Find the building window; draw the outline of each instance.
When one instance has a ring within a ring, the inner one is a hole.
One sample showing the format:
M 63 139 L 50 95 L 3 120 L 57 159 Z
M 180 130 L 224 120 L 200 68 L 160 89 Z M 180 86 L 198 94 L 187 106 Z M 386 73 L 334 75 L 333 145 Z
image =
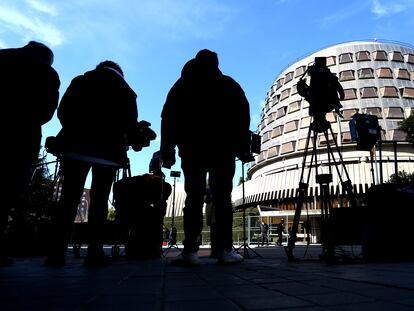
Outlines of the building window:
M 283 131 L 283 125 L 275 127 L 272 131 L 271 138 L 275 138 L 281 135 L 282 135 Z
M 344 93 L 345 95 L 344 100 L 349 100 L 356 99 L 357 97 L 356 93 L 356 89 L 344 89 Z
M 328 135 L 328 143 L 325 136 L 326 135 L 320 135 L 319 138 L 319 146 L 324 146 L 328 144 L 329 141 L 329 144 L 333 144 L 336 139 L 337 135 L 338 134 L 334 133 L 334 137 L 333 138 L 331 134 Z
M 269 140 L 270 138 L 271 131 L 268 131 L 264 133 L 262 137 L 262 141 L 263 143 Z
M 358 75 L 359 79 L 365 79 L 372 78 L 374 77 L 373 73 L 373 69 L 371 68 L 362 68 L 358 70 Z
M 406 62 L 412 64 L 414 64 L 414 54 L 409 54 L 411 53 L 404 55 L 405 59 Z
M 291 103 L 288 108 L 288 113 L 292 113 L 297 111 L 300 110 L 301 106 L 301 101 L 295 101 Z
M 390 53 L 390 59 L 393 61 L 400 62 L 404 62 L 404 58 L 401 52 L 397 51 L 394 51 Z
M 293 79 L 293 72 L 288 72 L 285 76 L 285 80 L 284 82 L 285 84 L 289 82 Z
M 377 116 L 379 118 L 383 117 L 382 116 L 381 109 L 380 107 L 368 107 L 370 108 L 366 108 L 363 110 L 365 114 Z
M 272 107 L 277 104 L 277 98 L 275 97 L 271 99 L 268 99 L 268 101 L 266 105 L 266 110 L 270 109 Z
M 305 138 L 298 140 L 298 150 L 304 150 L 306 146 L 306 138 Z M 309 142 L 308 149 L 312 148 L 313 146 L 313 141 L 312 137 L 310 137 Z
M 384 87 L 380 87 L 380 93 L 381 97 L 386 97 L 393 98 L 397 97 L 398 98 L 399 96 L 397 88 L 392 86 L 386 86 Z
M 352 143 L 352 139 L 351 134 L 350 132 L 343 132 L 342 135 L 342 143 L 346 144 L 347 143 Z
M 292 142 L 289 142 L 282 144 L 281 149 L 281 154 L 285 154 L 290 153 L 295 151 L 296 143 L 295 141 L 290 141 Z
M 276 85 L 276 90 L 277 90 L 281 87 L 283 86 L 284 82 L 284 78 L 281 78 L 277 80 Z
M 401 89 L 401 94 L 403 98 L 407 98 L 414 99 L 414 88 L 406 87 L 405 87 Z
M 328 67 L 331 66 L 335 65 L 336 63 L 336 57 L 334 56 L 328 56 L 330 57 L 326 57 L 326 63 Z
M 298 129 L 298 125 L 299 121 L 297 120 L 293 120 L 295 121 L 291 121 L 285 124 L 285 133 L 287 133 L 295 131 Z
M 339 80 L 342 81 L 346 81 L 353 80 L 355 79 L 354 70 L 346 70 L 339 73 Z
M 345 109 L 342 111 L 343 117 L 342 121 L 347 121 L 351 120 L 352 116 L 356 113 L 357 113 L 358 110 L 356 109 Z
M 356 53 L 356 59 L 358 62 L 363 61 L 369 61 L 370 59 L 370 53 L 367 51 L 360 51 Z
M 291 91 L 291 95 L 294 95 L 298 93 L 297 88 L 297 84 L 296 84 L 292 86 Z
M 274 146 L 268 149 L 267 158 L 268 159 L 275 157 L 279 154 L 279 152 L 280 146 Z
M 294 77 L 296 77 L 294 78 L 301 76 L 305 73 L 306 69 L 306 66 L 301 66 L 295 69 Z
M 276 118 L 276 114 L 278 113 L 274 112 L 270 114 L 269 115 L 266 119 L 266 125 L 268 125 L 273 122 Z
M 394 70 L 395 76 L 397 79 L 410 80 L 410 74 L 407 69 L 397 68 L 395 69 Z
M 413 80 L 414 82 L 414 71 L 410 71 L 410 80 Z
M 373 54 L 373 59 L 377 61 L 386 61 L 388 60 L 387 55 L 387 53 L 383 50 L 377 50 L 379 51 L 374 51 Z
M 306 117 L 305 117 L 301 119 L 301 128 L 305 128 L 310 126 L 311 118 L 310 116 Z
M 376 69 L 376 73 L 379 79 L 380 78 L 393 78 L 392 72 L 391 68 L 387 68 L 383 67 L 384 68 L 380 68 Z
M 286 115 L 286 113 L 287 107 L 285 106 L 280 108 L 276 111 L 276 119 L 278 119 Z
M 334 112 L 328 112 L 326 115 L 326 120 L 332 123 L 335 123 L 337 120 L 335 115 Z
M 389 131 L 389 135 L 391 138 L 391 140 L 404 141 L 406 141 L 406 133 L 400 130 L 396 129 Z
M 262 152 L 258 155 L 257 159 L 257 163 L 259 163 L 263 161 L 267 158 L 267 150 L 266 150 Z
M 373 87 L 365 87 L 361 89 L 360 88 L 360 92 L 361 98 L 374 98 L 378 97 L 377 90 L 377 88 Z
M 280 101 L 282 101 L 289 97 L 290 95 L 290 88 L 283 90 L 281 93 Z
M 339 55 L 339 64 L 341 64 L 348 63 L 353 61 L 353 57 L 352 53 L 344 53 Z
M 389 108 L 384 108 L 384 114 L 385 118 L 396 119 L 403 119 L 404 117 L 404 112 L 402 108 L 400 107 L 387 107 Z

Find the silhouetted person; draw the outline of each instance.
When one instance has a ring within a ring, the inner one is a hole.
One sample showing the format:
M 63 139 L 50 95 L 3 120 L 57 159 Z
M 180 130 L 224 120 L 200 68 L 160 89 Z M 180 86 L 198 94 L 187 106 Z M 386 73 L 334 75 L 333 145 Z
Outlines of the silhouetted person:
M 282 246 L 283 238 L 283 234 L 285 231 L 284 218 L 283 220 L 282 218 L 277 226 L 276 232 L 277 230 L 278 239 L 276 244 Z
M 208 172 L 212 199 L 215 209 L 217 235 L 218 262 L 223 263 L 240 262 L 243 258 L 232 249 L 232 230 L 233 212 L 231 203 L 232 181 L 235 171 L 235 161 L 236 155 L 246 160 L 249 153 L 250 136 L 249 127 L 250 120 L 249 109 L 249 104 L 243 91 L 239 84 L 230 77 L 222 74 L 218 67 L 218 58 L 216 53 L 208 50 L 200 50 L 195 58 L 187 62 L 182 71 L 180 79 L 176 82 L 169 92 L 162 113 L 161 136 L 161 155 L 164 167 L 169 168 L 175 163 L 175 147 L 178 147 L 181 165 L 184 174 L 186 196 L 184 212 L 184 249 L 179 260 L 185 264 L 199 264 L 198 254 L 199 246 L 197 240 L 201 232 L 203 224 L 202 208 L 206 185 L 206 177 Z
M 84 186 L 88 173 L 92 169 L 92 182 L 90 192 L 90 204 L 88 220 L 89 234 L 89 244 L 85 261 L 85 265 L 105 265 L 110 263 L 103 253 L 103 227 L 107 218 L 108 208 L 107 203 L 110 192 L 117 170 L 127 164 L 127 140 L 134 136 L 136 130 L 138 114 L 137 110 L 136 95 L 124 79 L 121 67 L 112 61 L 103 61 L 94 69 L 74 78 L 63 96 L 58 109 L 58 115 L 62 128 L 57 137 L 62 154 L 61 163 L 64 176 L 63 180 L 53 248 L 45 264 L 52 266 L 65 266 L 65 254 L 79 202 L 83 192 Z
M 268 238 L 268 232 L 269 228 L 268 224 L 263 221 L 262 221 L 260 225 L 261 235 L 261 246 L 264 246 L 264 244 L 269 245 Z
M 0 49 L 0 76 L 1 130 L 1 140 L 3 153 L 7 155 L 7 161 L 2 167 L 2 173 L 5 181 L 0 188 L 2 201 L 0 209 L 0 252 L 4 252 L 4 244 L 5 232 L 7 225 L 8 215 L 11 208 L 20 208 L 28 193 L 28 187 L 32 173 L 32 165 L 37 161 L 41 142 L 41 127 L 51 119 L 58 105 L 60 81 L 57 72 L 51 67 L 54 57 L 53 52 L 42 43 L 31 41 L 21 48 Z M 12 264 L 13 260 L 4 256 L 0 256 L 0 266 Z

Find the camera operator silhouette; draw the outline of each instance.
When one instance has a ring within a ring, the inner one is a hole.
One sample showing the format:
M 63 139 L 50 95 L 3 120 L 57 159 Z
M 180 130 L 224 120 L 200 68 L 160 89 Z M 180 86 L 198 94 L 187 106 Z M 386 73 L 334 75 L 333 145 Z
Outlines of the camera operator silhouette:
M 193 265 L 199 264 L 198 252 L 199 248 L 198 240 L 203 226 L 203 217 L 202 210 L 206 186 L 206 178 L 208 173 L 213 204 L 215 205 L 217 235 L 221 237 L 217 242 L 218 253 L 217 258 L 219 263 L 234 263 L 242 261 L 243 257 L 233 250 L 232 230 L 233 212 L 231 203 L 232 181 L 235 171 L 235 160 L 236 156 L 246 162 L 250 160 L 250 137 L 249 126 L 250 122 L 249 105 L 243 90 L 237 82 L 230 77 L 222 74 L 220 70 L 217 54 L 209 50 L 205 49 L 198 52 L 195 58 L 188 61 L 182 69 L 181 76 L 169 92 L 162 111 L 161 134 L 161 156 L 164 168 L 170 168 L 175 162 L 175 147 L 178 147 L 181 164 L 184 176 L 186 197 L 184 211 L 184 250 L 176 260 L 176 264 Z
M 95 69 L 74 78 L 63 96 L 58 109 L 58 115 L 62 128 L 56 138 L 56 145 L 60 148 L 63 179 L 59 208 L 51 253 L 45 261 L 46 265 L 59 267 L 65 265 L 65 255 L 79 201 L 82 195 L 88 173 L 92 169 L 92 182 L 90 192 L 90 205 L 88 219 L 89 235 L 89 243 L 84 263 L 88 266 L 103 266 L 111 263 L 105 255 L 103 249 L 102 233 L 107 219 L 109 194 L 118 169 L 128 164 L 127 147 L 136 134 L 138 113 L 135 93 L 125 81 L 121 67 L 115 62 L 106 60 L 98 64 Z
M 51 119 L 58 105 L 60 81 L 57 73 L 52 67 L 54 56 L 50 48 L 40 42 L 30 41 L 26 46 L 19 48 L 0 49 L 0 98 L 2 111 L 1 118 L 1 139 L 3 147 L 11 153 L 7 158 L 7 162 L 2 167 L 2 173 L 7 182 L 3 183 L 1 197 L 3 201 L 0 210 L 0 251 L 5 252 L 4 242 L 9 213 L 11 208 L 19 209 L 27 198 L 29 184 L 32 173 L 32 165 L 37 161 L 40 149 L 42 132 L 41 127 Z M 0 267 L 13 264 L 13 259 L 0 253 Z
M 325 118 L 325 114 L 333 110 L 341 117 L 342 117 L 340 110 L 342 107 L 339 100 L 343 100 L 345 95 L 342 87 L 337 77 L 329 69 L 326 65 L 326 57 L 316 57 L 314 65 L 308 67 L 307 71 L 303 75 L 299 81 L 297 87 L 298 93 L 306 99 L 310 104 L 309 111 L 309 115 L 313 116 L 317 132 L 320 132 L 329 127 L 329 123 Z M 304 78 L 308 72 L 311 80 L 309 87 L 306 83 Z

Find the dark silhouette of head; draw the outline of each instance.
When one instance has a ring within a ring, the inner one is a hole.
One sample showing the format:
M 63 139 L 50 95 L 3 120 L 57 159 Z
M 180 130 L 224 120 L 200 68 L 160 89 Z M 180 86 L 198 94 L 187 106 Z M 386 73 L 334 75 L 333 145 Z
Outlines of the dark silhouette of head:
M 97 69 L 110 68 L 116 70 L 118 72 L 122 75 L 123 78 L 124 74 L 120 65 L 114 62 L 109 60 L 105 60 L 97 65 L 96 68 Z
M 200 79 L 205 80 L 209 80 L 214 79 L 220 75 L 220 71 L 218 67 L 219 65 L 218 57 L 216 53 L 211 51 L 207 49 L 203 49 L 197 53 L 195 58 L 197 75 L 198 75 Z
M 24 52 L 28 53 L 30 56 L 34 58 L 43 63 L 51 66 L 53 63 L 54 59 L 54 55 L 51 49 L 44 44 L 36 41 L 30 41 L 29 43 L 22 48 Z
M 219 64 L 217 53 L 214 52 L 207 49 L 202 49 L 204 50 L 201 50 L 197 53 L 195 58 L 202 66 L 218 68 Z

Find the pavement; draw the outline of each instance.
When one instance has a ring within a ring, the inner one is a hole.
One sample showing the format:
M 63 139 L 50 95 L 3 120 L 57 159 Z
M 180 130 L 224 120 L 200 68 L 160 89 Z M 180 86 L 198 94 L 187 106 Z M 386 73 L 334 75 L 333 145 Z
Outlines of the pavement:
M 414 310 L 414 262 L 387 262 L 365 263 L 357 256 L 359 249 L 341 249 L 342 258 L 351 260 L 339 260 L 334 264 L 329 265 L 319 259 L 320 246 L 298 246 L 293 250 L 297 261 L 289 263 L 282 247 L 274 246 L 255 248 L 243 248 L 239 250 L 246 257 L 242 263 L 228 266 L 218 265 L 215 260 L 208 258 L 210 249 L 200 249 L 201 265 L 197 267 L 177 267 L 170 264 L 171 259 L 179 254 L 179 250 L 172 248 L 160 259 L 136 261 L 129 261 L 122 256 L 110 266 L 102 268 L 87 268 L 82 265 L 82 259 L 74 258 L 69 252 L 67 265 L 62 268 L 50 268 L 43 266 L 44 257 L 18 258 L 13 266 L 0 268 L 0 311 L 19 310 L 97 310 L 101 311 L 112 310 L 185 310 L 209 311 L 264 310 L 305 310 L 309 311 L 326 310 Z

